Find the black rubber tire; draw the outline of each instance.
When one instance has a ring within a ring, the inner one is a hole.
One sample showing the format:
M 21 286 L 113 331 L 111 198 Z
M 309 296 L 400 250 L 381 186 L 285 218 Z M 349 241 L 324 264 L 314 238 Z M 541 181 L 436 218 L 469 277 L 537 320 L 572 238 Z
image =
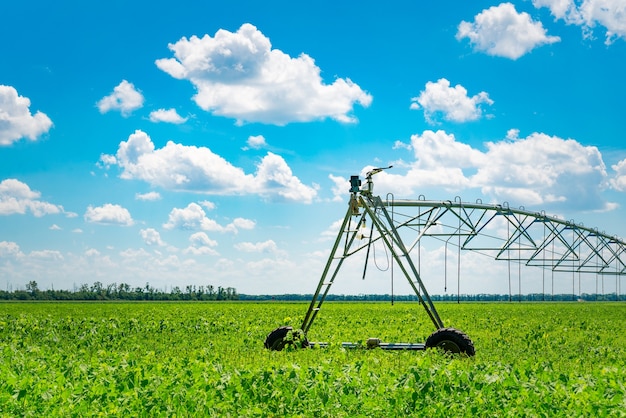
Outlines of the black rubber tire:
M 434 348 L 438 347 L 449 353 L 458 354 L 463 354 L 471 357 L 475 355 L 475 348 L 470 338 L 463 332 L 454 328 L 441 328 L 430 335 L 427 339 L 425 344 L 426 348 Z
M 299 348 L 309 348 L 309 343 L 301 330 L 293 330 L 293 328 L 289 326 L 282 326 L 272 331 L 266 338 L 264 344 L 265 348 L 276 351 L 281 351 L 288 345 L 292 345 Z M 293 339 L 285 340 L 289 332 L 293 332 Z
M 293 330 L 293 328 L 289 326 L 282 326 L 269 333 L 265 340 L 264 344 L 265 348 L 276 351 L 281 351 L 285 347 L 286 343 L 284 340 L 288 332 Z

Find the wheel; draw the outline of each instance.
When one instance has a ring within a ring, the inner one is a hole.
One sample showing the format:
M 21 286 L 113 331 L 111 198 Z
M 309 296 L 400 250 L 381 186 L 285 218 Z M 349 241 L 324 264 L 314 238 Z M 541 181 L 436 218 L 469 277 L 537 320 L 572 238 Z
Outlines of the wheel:
M 460 353 L 469 356 L 475 356 L 475 350 L 472 340 L 463 332 L 453 328 L 441 328 L 430 335 L 427 339 L 425 344 L 426 348 L 433 348 L 438 347 L 449 353 L 459 354 Z
M 284 326 L 276 329 L 271 332 L 266 338 L 264 344 L 265 348 L 277 351 L 281 351 L 284 347 L 286 343 L 285 338 L 288 332 L 293 330 L 293 328 L 288 326 Z
M 309 343 L 301 330 L 295 330 L 290 326 L 282 326 L 272 331 L 266 338 L 264 344 L 265 348 L 276 351 L 282 351 L 287 345 L 301 348 L 305 348 L 309 346 Z

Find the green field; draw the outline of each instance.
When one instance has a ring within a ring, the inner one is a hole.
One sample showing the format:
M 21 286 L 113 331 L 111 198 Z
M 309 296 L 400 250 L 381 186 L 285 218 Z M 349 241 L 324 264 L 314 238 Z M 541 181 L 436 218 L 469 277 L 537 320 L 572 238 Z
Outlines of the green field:
M 280 325 L 298 326 L 308 305 L 301 303 L 4 303 L 0 305 L 0 416 L 255 416 L 378 417 L 401 416 L 626 416 L 626 303 L 483 303 L 441 304 L 436 305 L 446 325 L 464 330 L 477 346 L 475 358 L 451 358 L 436 350 L 418 351 L 347 350 L 340 347 L 343 341 L 359 342 L 375 336 L 386 342 L 423 342 L 434 329 L 421 306 L 414 303 L 326 303 L 309 333 L 309 340 L 330 342 L 329 348 L 274 351 L 263 349 L 264 336 Z

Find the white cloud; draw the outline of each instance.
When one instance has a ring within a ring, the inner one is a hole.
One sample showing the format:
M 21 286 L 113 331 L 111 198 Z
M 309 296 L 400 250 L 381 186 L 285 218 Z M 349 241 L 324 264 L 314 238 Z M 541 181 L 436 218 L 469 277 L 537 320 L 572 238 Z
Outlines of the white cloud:
M 123 116 L 129 116 L 133 111 L 142 107 L 144 102 L 144 98 L 140 91 L 137 90 L 133 84 L 125 80 L 123 80 L 120 84 L 116 86 L 111 94 L 101 99 L 96 105 L 101 113 L 105 113 L 112 110 L 120 111 Z
M 197 202 L 206 209 L 208 210 L 212 210 L 216 208 L 216 204 L 210 201 L 204 200 L 204 201 Z
M 118 254 L 124 259 L 124 262 L 129 263 L 133 263 L 150 257 L 152 255 L 143 248 L 137 249 L 128 248 L 128 249 L 122 251 Z
M 268 241 L 254 243 L 250 242 L 245 242 L 237 243 L 234 247 L 238 250 L 243 252 L 256 253 L 274 253 L 278 252 L 278 248 L 276 244 L 273 240 L 266 240 Z
M 41 196 L 40 192 L 31 190 L 28 185 L 16 179 L 5 179 L 0 184 L 0 215 L 24 214 L 28 212 L 32 213 L 34 216 L 39 217 L 49 214 L 53 214 L 64 213 L 63 206 L 56 205 L 43 201 L 38 200 Z
M 558 36 L 548 36 L 541 22 L 533 21 L 529 14 L 524 12 L 518 13 L 512 3 L 503 3 L 497 6 L 493 6 L 476 15 L 473 22 L 462 21 L 459 25 L 456 38 L 460 40 L 467 37 L 477 51 L 482 51 L 489 55 L 505 57 L 515 60 L 539 46 L 560 41 Z
M 93 223 L 113 225 L 132 226 L 134 222 L 128 210 L 119 205 L 107 203 L 102 206 L 98 207 L 89 206 L 84 216 L 85 221 Z
M 107 154 L 101 154 L 99 161 L 98 160 L 97 166 L 101 168 L 108 169 L 113 165 L 117 165 L 117 160 L 115 156 Z
M 349 79 L 336 78 L 332 84 L 324 84 L 320 75 L 321 71 L 315 64 L 313 59 L 304 53 L 295 59 L 277 49 L 272 49 L 270 40 L 251 24 L 244 24 L 234 33 L 221 29 L 212 37 L 205 34 L 201 39 L 195 35 L 188 39 L 183 37 L 177 43 L 167 45 L 175 57 L 156 60 L 156 66 L 175 78 L 188 80 L 198 89 L 194 99 L 201 108 L 216 115 L 234 118 L 239 122 L 257 122 L 281 125 L 291 122 L 301 122 L 329 118 L 344 122 L 356 122 L 351 114 L 355 102 L 367 108 L 373 98 Z
M 332 200 L 340 202 L 345 200 L 345 198 L 350 188 L 349 181 L 343 177 L 333 175 L 329 174 L 329 178 L 334 184 L 331 190 L 332 190 L 333 196 Z
M 14 242 L 4 241 L 0 241 L 0 258 L 17 258 L 25 256 L 20 249 L 19 245 Z
M 501 199 L 534 205 L 562 202 L 575 207 L 597 204 L 602 201 L 598 195 L 598 190 L 606 185 L 606 171 L 600 152 L 596 147 L 584 146 L 572 139 L 564 139 L 540 133 L 533 133 L 526 138 L 513 141 L 504 141 L 487 144 L 487 163 L 481 166 L 472 178 L 474 182 L 482 185 L 483 192 Z
M 48 228 L 51 230 L 61 230 L 62 228 L 55 224 L 52 225 Z
M 249 219 L 243 218 L 235 218 L 232 223 L 228 224 L 226 228 L 228 229 L 231 225 L 238 230 L 250 230 L 255 228 L 256 224 L 255 222 Z
M 185 208 L 173 208 L 169 215 L 168 222 L 162 226 L 166 229 L 172 229 L 195 230 L 212 231 L 224 233 L 225 232 L 237 233 L 240 229 L 253 229 L 256 222 L 242 218 L 236 218 L 230 223 L 224 226 L 219 224 L 214 220 L 207 217 L 205 212 L 199 204 L 195 203 L 191 203 Z
M 335 221 L 324 231 L 320 234 L 321 238 L 321 240 L 325 241 L 336 237 L 339 232 L 339 231 L 344 220 L 343 218 L 342 218 Z
M 562 19 L 568 24 L 573 24 L 581 26 L 585 37 L 591 37 L 593 28 L 598 24 L 606 28 L 605 44 L 610 45 L 617 38 L 621 38 L 626 40 L 626 3 L 622 0 L 585 0 L 581 1 L 567 0 L 533 0 L 533 5 L 538 8 L 543 7 L 549 8 L 553 16 L 557 19 Z
M 247 141 L 247 145 L 249 148 L 256 149 L 260 149 L 267 146 L 266 140 L 265 139 L 263 135 L 259 135 L 257 136 L 250 136 Z
M 47 260 L 50 261 L 61 261 L 65 259 L 61 252 L 54 250 L 38 250 L 30 252 L 29 257 L 43 261 Z
M 87 250 L 86 250 L 84 254 L 89 257 L 93 257 L 98 256 L 101 254 L 97 249 L 91 248 Z
M 192 234 L 189 239 L 192 245 L 197 246 L 205 246 L 214 247 L 218 245 L 217 241 L 210 239 L 206 233 L 204 232 L 199 232 Z
M 197 203 L 190 203 L 185 209 L 175 208 L 170 212 L 168 222 L 162 226 L 166 229 L 188 229 L 190 230 L 202 228 L 202 225 L 209 222 L 203 209 Z
M 139 129 L 126 140 L 120 143 L 117 153 L 117 163 L 123 170 L 121 177 L 125 179 L 137 179 L 145 181 L 151 185 L 170 190 L 222 195 L 257 194 L 265 198 L 280 200 L 293 200 L 310 204 L 317 193 L 314 188 L 302 184 L 300 180 L 292 174 L 291 170 L 283 158 L 275 154 L 268 152 L 258 165 L 256 175 L 246 173 L 240 168 L 234 166 L 223 158 L 205 147 L 187 146 L 169 141 L 162 149 L 156 149 L 149 136 Z
M 146 245 L 151 245 L 163 246 L 166 244 L 162 240 L 160 236 L 159 232 L 152 228 L 148 228 L 146 229 L 141 229 L 140 234 Z
M 464 87 L 458 84 L 454 87 L 450 87 L 450 83 L 446 78 L 441 78 L 436 83 L 430 82 L 426 83 L 425 90 L 421 92 L 419 96 L 412 99 L 411 109 L 423 108 L 426 121 L 433 122 L 432 116 L 438 112 L 442 113 L 445 120 L 456 122 L 464 122 L 479 119 L 482 115 L 482 111 L 479 106 L 481 103 L 494 104 L 486 92 L 481 92 L 471 97 L 468 96 L 467 91 Z
M 484 163 L 485 155 L 479 151 L 466 144 L 457 141 L 454 135 L 441 130 L 435 131 L 427 130 L 420 134 L 412 135 L 409 146 L 401 147 L 396 144 L 393 148 L 400 149 L 405 148 L 413 153 L 415 161 L 402 164 L 396 164 L 395 167 L 404 166 L 408 168 L 405 175 L 394 174 L 395 170 L 382 172 L 375 176 L 375 186 L 377 190 L 386 190 L 401 196 L 411 196 L 417 188 L 422 194 L 424 188 L 435 187 L 450 192 L 473 187 L 471 180 L 464 170 L 474 170 Z M 362 174 L 372 168 L 373 167 L 365 167 Z
M 220 254 L 212 247 L 216 247 L 218 245 L 217 241 L 210 239 L 205 232 L 198 232 L 191 235 L 189 239 L 191 245 L 186 249 L 184 251 L 185 254 L 200 255 L 209 255 L 216 256 Z
M 65 258 L 61 252 L 54 250 L 36 250 L 32 251 L 28 254 L 24 254 L 16 242 L 0 241 L 0 259 L 10 260 L 23 263 L 29 267 L 33 267 L 40 263 L 39 267 L 47 268 L 52 263 L 59 261 L 63 261 Z M 12 265 L 8 264 L 9 268 Z
M 626 159 L 620 161 L 616 164 L 611 166 L 615 173 L 614 177 L 610 180 L 610 184 L 612 188 L 618 191 L 626 191 Z
M 47 133 L 52 126 L 52 122 L 47 115 L 39 111 L 32 115 L 29 109 L 31 103 L 29 99 L 19 95 L 15 88 L 4 85 L 0 85 L 0 146 L 10 145 L 15 142 L 23 138 L 26 138 L 33 141 L 38 139 L 40 135 Z
M 179 115 L 175 109 L 171 108 L 172 109 L 159 109 L 150 113 L 149 117 L 150 121 L 155 123 L 162 122 L 170 123 L 175 124 L 181 124 L 186 122 L 189 118 L 184 118 Z
M 439 130 L 435 132 L 427 130 L 421 134 L 411 135 L 411 142 L 410 146 L 416 159 L 414 167 L 425 170 L 434 170 L 442 166 L 464 168 L 480 166 L 486 163 L 484 155 L 479 151 L 474 149 L 469 145 L 456 141 L 454 134 L 447 134 L 444 130 Z
M 457 141 L 454 136 L 443 131 L 425 131 L 420 135 L 412 135 L 410 148 L 414 153 L 415 161 L 409 163 L 407 172 L 403 175 L 381 172 L 375 179 L 377 188 L 396 193 L 396 197 L 412 195 L 417 191 L 423 193 L 426 188 L 434 187 L 451 191 L 479 188 L 483 194 L 499 202 L 507 201 L 512 205 L 530 205 L 534 207 L 548 205 L 559 207 L 566 205 L 571 208 L 586 210 L 604 210 L 614 207 L 612 203 L 604 201 L 599 194 L 600 190 L 608 185 L 607 173 L 600 152 L 596 147 L 584 146 L 572 139 L 565 139 L 540 133 L 534 133 L 525 138 L 518 138 L 516 130 L 510 130 L 502 141 L 486 143 L 486 150 L 482 151 Z
M 291 169 L 280 155 L 268 152 L 257 167 L 257 171 L 253 188 L 259 195 L 274 198 L 279 198 L 280 200 L 297 201 L 304 203 L 311 203 L 313 199 L 317 194 L 315 189 L 305 185 L 296 177 L 292 173 Z
M 151 191 L 153 192 L 149 192 L 142 194 L 138 193 L 134 196 L 136 200 L 149 201 L 154 201 L 159 200 L 161 199 L 161 195 L 157 192 Z
M 219 252 L 212 248 L 207 246 L 198 246 L 200 247 L 193 246 L 189 246 L 182 252 L 185 254 L 190 254 L 196 256 L 207 255 L 214 256 L 218 256 Z

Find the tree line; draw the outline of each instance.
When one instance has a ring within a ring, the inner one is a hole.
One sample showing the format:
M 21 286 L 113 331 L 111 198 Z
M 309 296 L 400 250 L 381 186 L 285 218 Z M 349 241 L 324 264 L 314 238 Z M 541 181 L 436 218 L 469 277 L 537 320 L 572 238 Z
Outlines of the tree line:
M 486 302 L 509 302 L 564 301 L 626 301 L 626 295 L 613 293 L 609 294 L 590 294 L 584 293 L 580 295 L 568 294 L 551 294 L 533 293 L 531 294 L 518 295 L 500 294 L 458 294 L 430 295 L 431 299 L 435 302 L 467 302 L 471 301 Z M 328 294 L 325 301 L 380 301 L 415 302 L 419 301 L 418 295 L 406 295 L 374 294 L 347 295 Z M 292 294 L 270 295 L 253 295 L 239 294 L 239 300 L 256 301 L 268 301 L 272 300 L 283 301 L 310 301 L 314 295 L 310 294 Z
M 188 285 L 183 288 L 175 286 L 168 292 L 155 288 L 148 283 L 142 287 L 133 287 L 125 283 L 114 283 L 105 285 L 98 281 L 91 285 L 83 284 L 71 290 L 41 290 L 36 281 L 29 281 L 24 289 L 12 291 L 0 291 L 0 300 L 37 300 L 80 301 L 100 301 L 113 300 L 136 301 L 209 301 L 238 300 L 239 296 L 235 288 L 209 285 L 205 286 Z
M 236 288 L 209 285 L 205 286 L 188 285 L 183 288 L 178 286 L 172 287 L 169 292 L 154 288 L 148 283 L 142 287 L 133 287 L 125 283 L 105 285 L 98 281 L 91 285 L 83 284 L 71 290 L 41 290 L 35 280 L 26 284 L 25 289 L 0 291 L 0 300 L 101 301 L 114 300 L 129 301 L 231 301 L 235 300 L 248 301 L 311 301 L 313 294 L 282 294 L 250 295 L 237 293 Z M 499 294 L 455 294 L 431 295 L 431 299 L 435 302 L 467 302 L 471 301 L 486 302 L 572 301 L 626 301 L 626 295 L 615 293 L 608 294 L 584 293 L 579 295 L 573 294 L 557 294 L 535 293 L 521 295 Z M 417 295 L 364 294 L 356 295 L 330 294 L 326 296 L 326 301 L 379 301 L 416 302 L 420 300 Z

